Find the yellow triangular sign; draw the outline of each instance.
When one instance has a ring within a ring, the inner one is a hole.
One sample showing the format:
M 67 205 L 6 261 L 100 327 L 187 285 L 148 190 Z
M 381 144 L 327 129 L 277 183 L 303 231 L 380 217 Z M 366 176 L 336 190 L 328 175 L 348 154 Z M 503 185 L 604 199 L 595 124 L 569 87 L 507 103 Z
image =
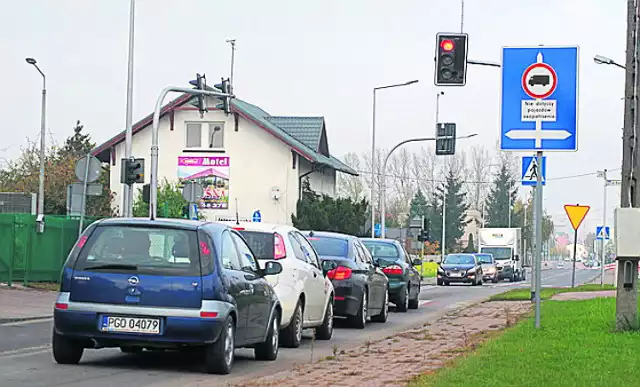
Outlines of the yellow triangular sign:
M 590 210 L 590 206 L 572 205 L 564 205 L 565 212 L 566 212 L 574 230 L 577 230 L 581 224 L 589 210 Z

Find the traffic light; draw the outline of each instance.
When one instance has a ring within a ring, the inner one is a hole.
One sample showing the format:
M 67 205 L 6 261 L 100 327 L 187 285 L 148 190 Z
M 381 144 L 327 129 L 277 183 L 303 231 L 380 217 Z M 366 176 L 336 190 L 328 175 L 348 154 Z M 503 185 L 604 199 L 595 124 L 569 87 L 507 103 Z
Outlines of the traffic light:
M 430 241 L 430 221 L 425 216 L 423 223 L 423 224 L 419 232 L 418 239 L 418 241 L 423 242 L 424 242 Z
M 131 185 L 135 183 L 144 183 L 144 158 L 135 159 L 131 159 L 125 158 L 121 160 L 121 183 Z
M 435 151 L 436 155 L 455 155 L 456 130 L 456 123 L 438 123 L 436 133 L 436 147 Z
M 434 82 L 436 86 L 464 86 L 466 82 L 467 54 L 468 44 L 468 35 L 465 33 L 438 33 L 436 37 L 436 44 L 435 71 Z
M 143 184 L 142 197 L 143 202 L 149 204 L 150 202 L 150 184 L 145 184 L 144 186 Z
M 222 78 L 220 83 L 213 86 L 220 90 L 221 90 L 221 92 L 226 94 L 230 94 L 230 81 L 227 77 L 227 79 Z M 220 97 L 222 101 L 221 105 L 215 106 L 221 108 L 227 115 L 231 112 L 230 109 L 230 100 L 231 98 L 227 96 L 228 97 Z
M 191 85 L 195 86 L 195 89 L 200 90 L 206 90 L 206 75 L 201 75 L 197 73 L 195 81 L 190 81 Z M 206 104 L 206 96 L 201 94 L 197 96 L 197 100 L 196 105 L 200 111 L 201 119 L 205 113 L 209 111 Z

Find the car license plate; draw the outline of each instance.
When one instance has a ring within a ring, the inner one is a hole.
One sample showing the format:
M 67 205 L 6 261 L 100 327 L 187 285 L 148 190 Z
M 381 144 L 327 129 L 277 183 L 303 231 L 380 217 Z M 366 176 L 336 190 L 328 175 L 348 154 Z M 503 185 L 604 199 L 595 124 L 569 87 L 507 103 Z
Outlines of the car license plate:
M 101 327 L 100 327 L 102 331 L 111 332 L 135 333 L 150 334 L 160 334 L 160 320 L 153 318 L 124 317 L 118 316 L 102 316 Z
M 460 272 L 454 272 L 450 275 L 453 277 L 462 277 L 462 273 Z

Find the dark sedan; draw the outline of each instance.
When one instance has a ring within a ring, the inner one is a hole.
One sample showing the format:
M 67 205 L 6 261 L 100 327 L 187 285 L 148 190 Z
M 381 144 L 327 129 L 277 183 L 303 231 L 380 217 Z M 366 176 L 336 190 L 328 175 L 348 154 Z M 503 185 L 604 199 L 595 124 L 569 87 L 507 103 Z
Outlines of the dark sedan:
M 483 281 L 483 272 L 481 263 L 474 254 L 467 254 L 461 253 L 459 254 L 450 254 L 446 256 L 443 262 L 439 265 L 437 276 L 437 281 L 438 285 L 443 285 L 447 286 L 451 283 L 469 283 L 473 285 L 482 285 Z
M 324 232 L 302 231 L 318 254 L 322 262 L 323 269 L 334 286 L 334 316 L 347 317 L 352 326 L 360 329 L 364 328 L 369 316 L 373 322 L 386 322 L 388 317 L 388 307 L 389 297 L 388 286 L 389 282 L 387 277 L 373 260 L 368 250 L 357 237 L 343 234 Z
M 418 258 L 413 262 L 401 243 L 392 239 L 383 239 L 361 238 L 362 242 L 372 255 L 374 260 L 382 269 L 389 279 L 389 293 L 390 301 L 395 304 L 397 312 L 405 312 L 409 309 L 417 309 L 419 306 L 419 302 L 421 275 L 414 267 L 414 265 L 419 265 L 423 262 Z

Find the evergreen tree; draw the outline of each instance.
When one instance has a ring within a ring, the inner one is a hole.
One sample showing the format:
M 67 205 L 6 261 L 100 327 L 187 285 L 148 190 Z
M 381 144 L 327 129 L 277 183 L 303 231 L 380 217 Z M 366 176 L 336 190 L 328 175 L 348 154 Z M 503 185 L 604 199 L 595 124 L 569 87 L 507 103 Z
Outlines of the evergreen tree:
M 463 183 L 458 173 L 451 170 L 447 173 L 446 182 L 436 189 L 430 205 L 431 210 L 430 213 L 432 239 L 441 242 L 442 236 L 442 225 L 443 203 L 445 203 L 446 212 L 445 221 L 446 225 L 445 240 L 445 252 L 454 252 L 459 250 L 459 240 L 464 234 L 465 227 L 468 223 L 466 216 L 466 212 L 468 208 L 463 190 Z
M 465 253 L 472 253 L 476 252 L 475 246 L 474 243 L 474 239 L 473 234 L 469 234 L 468 244 L 464 250 Z
M 428 216 L 429 210 L 429 206 L 426 198 L 419 188 L 412 200 L 410 204 L 410 220 L 417 217 Z
M 503 162 L 498 173 L 495 177 L 494 182 L 486 201 L 486 223 L 487 227 L 508 227 L 509 223 L 509 207 L 514 204 L 517 198 L 517 185 L 512 175 L 509 173 L 508 166 Z M 512 227 L 516 227 L 513 221 L 513 213 L 512 216 Z

